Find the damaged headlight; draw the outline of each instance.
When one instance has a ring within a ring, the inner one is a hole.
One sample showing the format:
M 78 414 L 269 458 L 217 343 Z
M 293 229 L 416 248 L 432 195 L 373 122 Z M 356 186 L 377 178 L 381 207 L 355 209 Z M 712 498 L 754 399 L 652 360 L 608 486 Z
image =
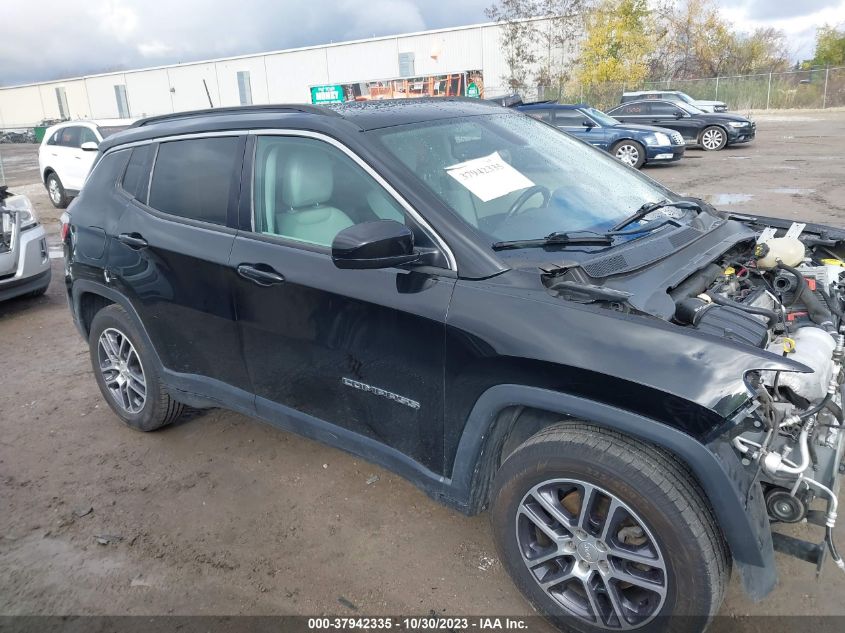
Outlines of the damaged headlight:
M 33 227 L 38 224 L 38 220 L 31 202 L 25 195 L 11 195 L 2 202 L 3 206 L 8 210 L 12 211 L 18 215 L 20 222 L 20 230 L 25 230 Z M 4 226 L 7 222 L 11 223 L 11 216 L 4 213 L 3 218 L 4 225 L 3 230 L 6 231 L 11 227 Z

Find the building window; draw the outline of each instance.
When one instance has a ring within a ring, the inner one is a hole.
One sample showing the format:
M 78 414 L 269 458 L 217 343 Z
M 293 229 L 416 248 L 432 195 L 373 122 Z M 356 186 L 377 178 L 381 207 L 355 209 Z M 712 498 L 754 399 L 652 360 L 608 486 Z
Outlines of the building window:
M 70 118 L 69 113 L 69 109 L 66 95 L 66 91 L 64 87 L 56 87 L 55 91 L 57 99 L 60 119 L 64 120 L 68 120 Z
M 249 71 L 238 71 L 237 76 L 238 86 L 240 105 L 250 105 L 253 103 L 251 90 L 250 73 Z
M 412 52 L 408 52 L 404 53 L 399 53 L 399 73 L 400 77 L 413 77 L 415 74 L 415 54 Z
M 114 86 L 114 90 L 116 99 L 118 115 L 119 118 L 130 118 L 129 109 L 125 85 L 119 84 Z

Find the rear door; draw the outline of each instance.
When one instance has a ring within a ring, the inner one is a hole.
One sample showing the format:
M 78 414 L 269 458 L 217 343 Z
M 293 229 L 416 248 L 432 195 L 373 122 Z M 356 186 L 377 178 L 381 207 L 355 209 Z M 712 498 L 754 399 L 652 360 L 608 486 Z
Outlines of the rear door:
M 166 369 L 195 378 L 202 377 L 212 393 L 230 385 L 230 395 L 239 395 L 251 405 L 248 382 L 241 352 L 232 297 L 233 274 L 227 266 L 234 239 L 245 137 L 233 132 L 173 140 L 134 148 L 121 185 L 127 201 L 115 234 L 111 236 L 108 266 L 109 274 L 124 295 L 130 298 L 141 318 Z
M 635 101 L 623 105 L 607 113 L 617 120 L 624 122 L 642 124 L 649 124 L 650 120 L 649 109 L 650 103 L 646 101 Z
M 446 314 L 456 277 L 441 251 L 442 264 L 423 269 L 340 270 L 333 264 L 329 248 L 336 233 L 351 225 L 376 220 L 395 220 L 413 229 L 417 246 L 437 247 L 430 231 L 351 150 L 328 138 L 305 132 L 255 136 L 254 165 L 243 177 L 253 188 L 242 192 L 242 230 L 236 237 L 230 260 L 231 275 L 243 274 L 235 279 L 235 300 L 246 360 L 259 414 L 271 419 L 293 418 L 303 433 L 318 429 L 375 451 L 395 452 L 429 469 L 439 471 L 443 462 L 443 381 Z

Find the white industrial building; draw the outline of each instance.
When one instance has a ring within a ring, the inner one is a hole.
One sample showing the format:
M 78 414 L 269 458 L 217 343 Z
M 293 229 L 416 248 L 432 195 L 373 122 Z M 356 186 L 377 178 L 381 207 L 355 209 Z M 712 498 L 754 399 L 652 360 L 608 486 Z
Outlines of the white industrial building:
M 205 61 L 110 73 L 0 88 L 0 129 L 31 127 L 45 119 L 75 119 L 134 118 L 202 108 L 251 104 L 305 102 L 320 101 L 323 89 L 346 90 L 346 98 L 379 98 L 428 94 L 480 94 L 491 96 L 506 93 L 508 70 L 503 48 L 504 25 L 489 23 L 315 46 Z M 537 50 L 542 58 L 553 55 L 566 62 L 573 54 L 574 48 L 567 51 Z M 549 20 L 532 19 L 537 29 L 549 28 Z

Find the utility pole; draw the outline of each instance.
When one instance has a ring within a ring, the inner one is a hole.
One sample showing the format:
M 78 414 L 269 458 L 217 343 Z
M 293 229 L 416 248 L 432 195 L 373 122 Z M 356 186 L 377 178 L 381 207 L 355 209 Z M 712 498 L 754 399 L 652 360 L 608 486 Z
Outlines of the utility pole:
M 770 71 L 768 79 L 767 97 L 766 106 L 766 110 L 769 110 L 770 104 L 771 86 L 772 78 L 772 74 Z
M 718 100 L 719 82 L 719 76 L 717 75 L 716 79 L 715 96 L 714 100 Z
M 823 94 L 823 102 L 822 109 L 826 109 L 826 98 L 828 86 L 829 72 L 829 62 L 826 67 L 824 87 Z

